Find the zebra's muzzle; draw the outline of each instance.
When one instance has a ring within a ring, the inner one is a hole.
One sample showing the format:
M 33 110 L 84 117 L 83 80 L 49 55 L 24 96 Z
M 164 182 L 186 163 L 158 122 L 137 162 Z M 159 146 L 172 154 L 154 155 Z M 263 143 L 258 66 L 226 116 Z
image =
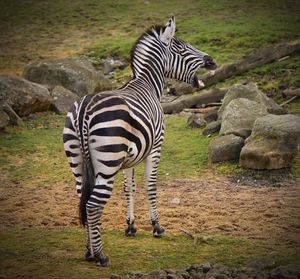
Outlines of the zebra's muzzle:
M 207 55 L 203 57 L 204 61 L 204 68 L 208 70 L 215 70 L 217 67 L 216 63 L 213 60 L 213 58 Z

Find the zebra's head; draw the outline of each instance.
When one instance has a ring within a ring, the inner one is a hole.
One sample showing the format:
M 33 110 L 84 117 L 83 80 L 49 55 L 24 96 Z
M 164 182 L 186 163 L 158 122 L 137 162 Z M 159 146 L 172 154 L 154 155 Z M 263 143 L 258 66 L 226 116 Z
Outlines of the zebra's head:
M 198 69 L 202 67 L 209 70 L 214 70 L 218 67 L 213 60 L 208 54 L 197 49 L 182 40 L 175 37 L 176 26 L 174 17 L 172 17 L 167 23 L 164 28 L 161 28 L 160 39 L 166 48 L 166 58 L 165 76 L 171 78 L 176 79 L 190 84 L 195 87 L 203 87 L 204 85 L 202 81 L 198 79 L 196 74 Z

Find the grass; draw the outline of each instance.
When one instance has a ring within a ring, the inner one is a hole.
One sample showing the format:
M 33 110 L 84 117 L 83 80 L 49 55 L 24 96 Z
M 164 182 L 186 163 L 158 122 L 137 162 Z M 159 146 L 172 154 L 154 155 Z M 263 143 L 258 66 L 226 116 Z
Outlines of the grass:
M 78 0 L 68 1 L 45 1 L 29 0 L 25 2 L 14 0 L 3 0 L 0 4 L 0 28 L 5 31 L 0 34 L 0 39 L 4 41 L 3 47 L 6 55 L 0 55 L 2 71 L 11 67 L 20 67 L 20 63 L 41 59 L 46 54 L 42 50 L 53 55 L 58 55 L 70 49 L 72 54 L 80 53 L 88 56 L 98 64 L 102 58 L 113 53 L 128 60 L 130 48 L 134 42 L 146 29 L 155 24 L 164 24 L 171 15 L 176 15 L 178 26 L 177 36 L 191 43 L 196 47 L 211 54 L 219 64 L 235 60 L 261 47 L 280 42 L 299 38 L 299 22 L 300 6 L 299 1 L 292 1 L 288 3 L 278 0 L 272 1 L 265 0 L 259 1 L 234 0 L 230 1 L 218 0 L 212 2 L 208 0 L 199 1 L 195 0 L 180 1 L 174 0 L 171 5 L 164 1 L 124 0 L 117 1 L 103 0 L 99 1 L 95 0 L 83 1 Z M 19 53 L 14 53 L 11 48 L 6 50 L 5 46 L 13 46 Z
M 10 127 L 7 132 L 0 135 L 1 139 L 0 151 L 2 155 L 0 161 L 2 170 L 6 172 L 9 180 L 13 182 L 24 181 L 25 184 L 32 185 L 37 185 L 44 182 L 49 182 L 53 183 L 73 179 L 70 172 L 64 153 L 62 139 L 62 131 L 65 117 L 50 113 L 46 113 L 35 119 L 27 121 L 25 127 Z M 159 175 L 163 179 L 166 177 L 185 177 L 199 175 L 206 168 L 208 159 L 207 152 L 207 147 L 210 140 L 206 137 L 202 136 L 199 130 L 186 127 L 186 118 L 179 116 L 166 117 L 166 129 L 165 142 L 163 147 Z M 137 181 L 140 183 L 143 179 L 143 167 L 142 165 L 137 168 Z M 116 183 L 117 185 L 121 184 L 122 175 L 118 175 Z
M 138 234 L 136 238 L 126 238 L 121 231 L 103 231 L 104 244 L 107 252 L 111 258 L 111 266 L 107 268 L 96 267 L 94 263 L 88 263 L 83 260 L 84 251 L 82 245 L 84 237 L 83 230 L 75 228 L 64 228 L 52 229 L 32 228 L 28 229 L 14 228 L 1 232 L 0 244 L 1 248 L 0 257 L 1 261 L 0 266 L 3 274 L 13 278 L 108 278 L 110 274 L 116 274 L 124 276 L 132 271 L 150 271 L 158 268 L 163 269 L 169 268 L 182 269 L 194 263 L 202 263 L 206 261 L 222 263 L 231 266 L 242 266 L 246 261 L 259 257 L 269 257 L 270 248 L 265 243 L 258 241 L 252 241 L 245 239 L 219 235 L 213 235 L 207 244 L 199 244 L 195 246 L 190 239 L 182 235 L 168 235 L 161 239 L 154 239 L 150 234 L 143 232 Z M 283 249 L 279 246 L 272 250 L 272 258 L 276 260 L 276 264 L 296 263 L 300 260 L 296 253 L 296 249 L 290 248 Z

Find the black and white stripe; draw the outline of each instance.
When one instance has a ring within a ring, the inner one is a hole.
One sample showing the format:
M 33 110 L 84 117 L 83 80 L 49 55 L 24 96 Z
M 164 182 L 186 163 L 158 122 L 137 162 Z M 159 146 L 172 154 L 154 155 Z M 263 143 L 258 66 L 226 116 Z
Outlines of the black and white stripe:
M 196 72 L 198 68 L 205 65 L 208 55 L 197 50 L 188 44 L 174 37 L 175 31 L 175 21 L 172 17 L 164 27 L 153 27 L 143 34 L 136 43 L 131 52 L 131 62 L 133 73 L 133 77 L 129 82 L 119 89 L 86 96 L 74 104 L 67 116 L 63 136 L 65 151 L 76 180 L 76 187 L 80 200 L 80 208 L 81 222 L 88 228 L 86 260 L 95 258 L 98 264 L 103 266 L 108 263 L 108 257 L 104 254 L 101 240 L 99 224 L 103 209 L 109 198 L 113 189 L 114 177 L 119 170 L 124 170 L 124 190 L 128 206 L 128 210 L 126 235 L 135 235 L 136 231 L 134 224 L 134 195 L 135 191 L 134 172 L 134 167 L 142 161 L 145 165 L 146 185 L 148 196 L 150 216 L 154 236 L 161 236 L 165 231 L 159 224 L 159 216 L 157 212 L 156 197 L 156 185 L 157 171 L 164 134 L 163 113 L 160 103 L 165 77 L 169 77 L 190 83 L 197 86 Z

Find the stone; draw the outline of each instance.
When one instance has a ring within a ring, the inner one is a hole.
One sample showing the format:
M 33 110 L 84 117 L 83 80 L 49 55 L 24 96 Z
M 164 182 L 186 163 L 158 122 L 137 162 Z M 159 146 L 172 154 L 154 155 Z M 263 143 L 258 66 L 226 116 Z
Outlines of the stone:
M 10 121 L 9 117 L 6 113 L 6 112 L 1 109 L 0 110 L 0 130 L 4 128 L 9 125 Z
M 0 75 L 0 101 L 5 101 L 10 108 L 21 117 L 26 116 L 32 113 L 44 111 L 47 111 L 50 107 L 52 100 L 48 89 L 42 85 L 31 82 L 19 77 L 15 76 Z
M 239 98 L 231 101 L 224 109 L 222 116 L 222 121 L 221 125 L 220 134 L 223 135 L 233 134 L 239 136 L 245 135 L 245 130 L 251 131 L 254 123 L 257 118 L 268 114 L 266 107 L 261 105 L 261 104 L 251 100 L 244 98 Z
M 300 272 L 296 270 L 287 268 L 285 267 L 278 267 L 274 269 L 273 269 L 270 273 L 268 278 L 273 279 L 298 279 L 300 276 Z
M 62 114 L 66 114 L 74 103 L 76 101 L 79 99 L 79 96 L 73 93 L 69 90 L 61 86 L 55 86 L 53 90 L 50 93 L 53 99 L 53 101 L 52 106 L 55 112 Z
M 215 108 L 215 110 L 210 111 L 204 114 L 204 120 L 207 122 L 205 123 L 210 123 L 216 121 L 217 121 L 218 117 L 218 112 Z
M 206 135 L 210 135 L 214 133 L 219 132 L 219 131 L 221 127 L 221 121 L 219 120 L 212 122 L 208 124 L 207 125 L 207 126 L 203 129 L 202 134 L 208 136 Z
M 23 77 L 30 81 L 46 85 L 50 89 L 52 89 L 58 85 L 62 86 L 79 96 L 84 96 L 84 95 L 105 90 L 110 90 L 112 87 L 110 82 L 101 72 L 97 71 L 87 59 L 83 58 L 53 58 L 36 63 L 27 65 L 23 72 Z
M 24 125 L 24 123 L 23 121 L 12 108 L 8 105 L 6 101 L 0 101 L 0 128 L 3 128 L 8 125 L 13 125 L 20 126 Z
M 199 114 L 193 114 L 188 118 L 187 123 L 187 124 L 189 127 L 196 128 L 201 128 L 205 126 L 206 125 L 206 121 L 204 119 L 203 115 Z
M 108 74 L 112 72 L 117 69 L 123 69 L 129 64 L 116 58 L 112 56 L 108 56 L 104 61 L 103 66 L 103 70 L 104 74 Z
M 156 270 L 142 276 L 141 278 L 144 279 L 160 279 L 167 278 L 167 272 L 166 272 L 163 270 Z
M 233 135 L 225 135 L 227 136 L 222 136 L 214 139 L 209 143 L 208 152 L 208 156 L 212 163 L 221 162 L 232 160 L 235 160 L 239 158 L 240 154 L 242 148 L 244 143 L 244 139 L 240 137 Z
M 208 262 L 204 264 L 203 263 L 202 269 L 204 273 L 206 273 L 210 270 L 211 270 L 212 267 L 210 263 Z
M 182 95 L 192 93 L 194 88 L 189 84 L 177 81 L 177 80 L 170 79 L 166 79 L 164 91 L 164 93 L 173 95 L 177 96 L 181 96 Z
M 170 205 L 174 207 L 180 204 L 181 200 L 180 202 L 180 198 L 175 198 L 177 197 L 173 198 L 170 202 Z
M 224 98 L 222 102 L 222 105 L 218 111 L 219 119 L 223 118 L 223 113 L 228 104 L 234 99 L 245 98 L 251 101 L 253 101 L 260 104 L 267 112 L 267 113 L 278 114 L 286 114 L 287 112 L 286 110 L 277 104 L 271 99 L 267 97 L 264 93 L 260 91 L 255 83 L 251 82 L 250 84 L 244 85 L 240 84 L 236 84 L 230 87 Z
M 181 271 L 181 276 L 185 279 L 189 279 L 190 277 L 189 273 L 186 271 Z
M 172 271 L 174 272 L 167 272 L 167 277 L 165 278 L 170 279 L 183 279 L 183 278 L 181 274 L 176 272 L 177 271 Z
M 259 270 L 273 267 L 275 265 L 275 261 L 271 259 L 263 258 L 256 258 L 258 259 L 249 260 L 247 263 L 247 267 L 254 268 L 252 269 L 257 269 Z
M 293 160 L 297 154 L 300 144 L 300 116 L 286 114 L 288 115 L 274 115 L 270 114 L 260 118 L 255 121 L 251 136 L 245 141 L 245 145 L 242 149 L 240 156 L 240 165 L 245 168 L 256 169 L 278 169 L 292 166 Z

